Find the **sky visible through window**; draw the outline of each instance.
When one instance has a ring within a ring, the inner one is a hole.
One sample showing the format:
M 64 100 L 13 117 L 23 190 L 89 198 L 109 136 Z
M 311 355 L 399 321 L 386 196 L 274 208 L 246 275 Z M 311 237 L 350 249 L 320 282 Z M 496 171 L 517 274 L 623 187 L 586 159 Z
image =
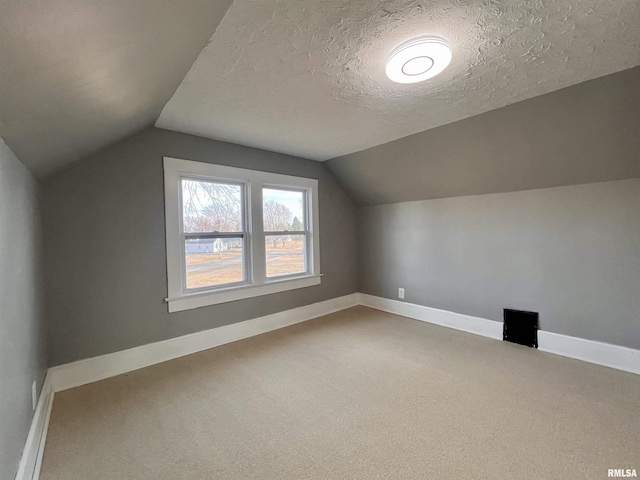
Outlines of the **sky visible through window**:
M 303 193 L 300 191 L 295 191 L 272 189 L 265 188 L 263 191 L 263 203 L 269 200 L 272 200 L 283 205 L 289 209 L 293 216 L 298 218 L 301 222 L 304 221 L 303 202 Z

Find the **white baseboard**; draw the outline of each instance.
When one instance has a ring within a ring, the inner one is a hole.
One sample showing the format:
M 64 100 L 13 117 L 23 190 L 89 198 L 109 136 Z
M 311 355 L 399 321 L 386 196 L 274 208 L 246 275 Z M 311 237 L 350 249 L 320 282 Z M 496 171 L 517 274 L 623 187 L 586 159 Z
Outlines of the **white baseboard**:
M 360 293 L 360 303 L 365 306 L 390 313 L 415 319 L 495 339 L 502 340 L 502 334 L 503 328 L 501 323 L 477 317 L 469 316 L 452 312 L 399 301 Z
M 539 350 L 637 374 L 640 374 L 640 350 L 543 331 L 538 331 Z M 498 322 L 404 302 L 360 293 L 359 298 L 362 305 L 395 314 L 488 337 L 502 340 L 502 324 Z
M 358 305 L 358 294 L 352 294 L 273 314 L 208 330 L 83 360 L 50 368 L 49 370 L 52 377 L 53 390 L 57 392 L 111 377 L 225 344 L 278 329 Z
M 538 334 L 539 350 L 560 355 L 633 373 L 640 374 L 640 351 L 626 347 L 578 338 L 539 330 Z
M 51 374 L 47 373 L 42 387 L 23 452 L 19 465 L 15 480 L 37 480 L 39 477 L 40 468 L 42 460 L 54 394 L 52 387 Z

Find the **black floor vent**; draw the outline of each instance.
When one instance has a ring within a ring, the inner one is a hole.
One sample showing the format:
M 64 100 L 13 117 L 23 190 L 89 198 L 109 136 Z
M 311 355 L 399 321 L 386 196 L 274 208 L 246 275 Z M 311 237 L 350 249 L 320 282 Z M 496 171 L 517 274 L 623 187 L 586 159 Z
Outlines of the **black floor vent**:
M 504 309 L 504 317 L 503 340 L 535 348 L 538 348 L 537 332 L 539 327 L 538 312 L 532 312 L 509 309 Z

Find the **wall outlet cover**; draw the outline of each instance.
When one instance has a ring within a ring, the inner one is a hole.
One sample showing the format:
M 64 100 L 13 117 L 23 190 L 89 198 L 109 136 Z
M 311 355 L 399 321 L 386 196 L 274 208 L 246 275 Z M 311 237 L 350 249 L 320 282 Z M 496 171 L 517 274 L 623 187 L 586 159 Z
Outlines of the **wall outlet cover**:
M 404 288 L 399 288 L 398 291 L 398 296 L 400 299 L 404 299 L 405 297 L 405 292 Z
M 32 398 L 32 409 L 34 412 L 37 404 L 37 387 L 35 379 L 32 384 L 31 394 Z

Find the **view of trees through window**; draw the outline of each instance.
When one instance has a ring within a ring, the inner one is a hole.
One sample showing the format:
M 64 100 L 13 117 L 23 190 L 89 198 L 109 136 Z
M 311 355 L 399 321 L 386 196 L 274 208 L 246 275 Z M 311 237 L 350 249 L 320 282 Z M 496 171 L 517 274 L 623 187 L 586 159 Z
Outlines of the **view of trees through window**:
M 186 289 L 199 288 L 241 282 L 245 280 L 244 257 L 244 240 L 241 234 L 244 230 L 243 193 L 243 185 L 217 182 L 182 179 L 183 228 L 185 235 L 185 253 Z M 238 234 L 238 236 L 212 237 L 203 237 L 196 234 L 213 233 Z
M 243 189 L 242 185 L 182 179 L 183 211 L 183 228 L 185 233 L 206 232 L 243 232 L 243 220 L 242 203 Z
M 270 188 L 263 188 L 263 220 L 265 235 L 266 263 L 266 271 L 267 277 L 302 273 L 306 271 L 306 234 L 291 235 L 287 232 L 305 232 L 305 193 L 297 190 L 285 190 Z
M 241 282 L 245 280 L 244 209 L 244 185 L 192 179 L 182 179 L 182 202 L 183 230 L 185 238 L 186 289 L 192 289 Z M 266 275 L 270 277 L 306 272 L 305 192 L 300 191 L 263 188 L 263 218 L 267 267 Z M 202 234 L 224 234 L 224 237 L 208 236 Z M 289 234 L 289 232 L 302 232 L 299 234 Z

